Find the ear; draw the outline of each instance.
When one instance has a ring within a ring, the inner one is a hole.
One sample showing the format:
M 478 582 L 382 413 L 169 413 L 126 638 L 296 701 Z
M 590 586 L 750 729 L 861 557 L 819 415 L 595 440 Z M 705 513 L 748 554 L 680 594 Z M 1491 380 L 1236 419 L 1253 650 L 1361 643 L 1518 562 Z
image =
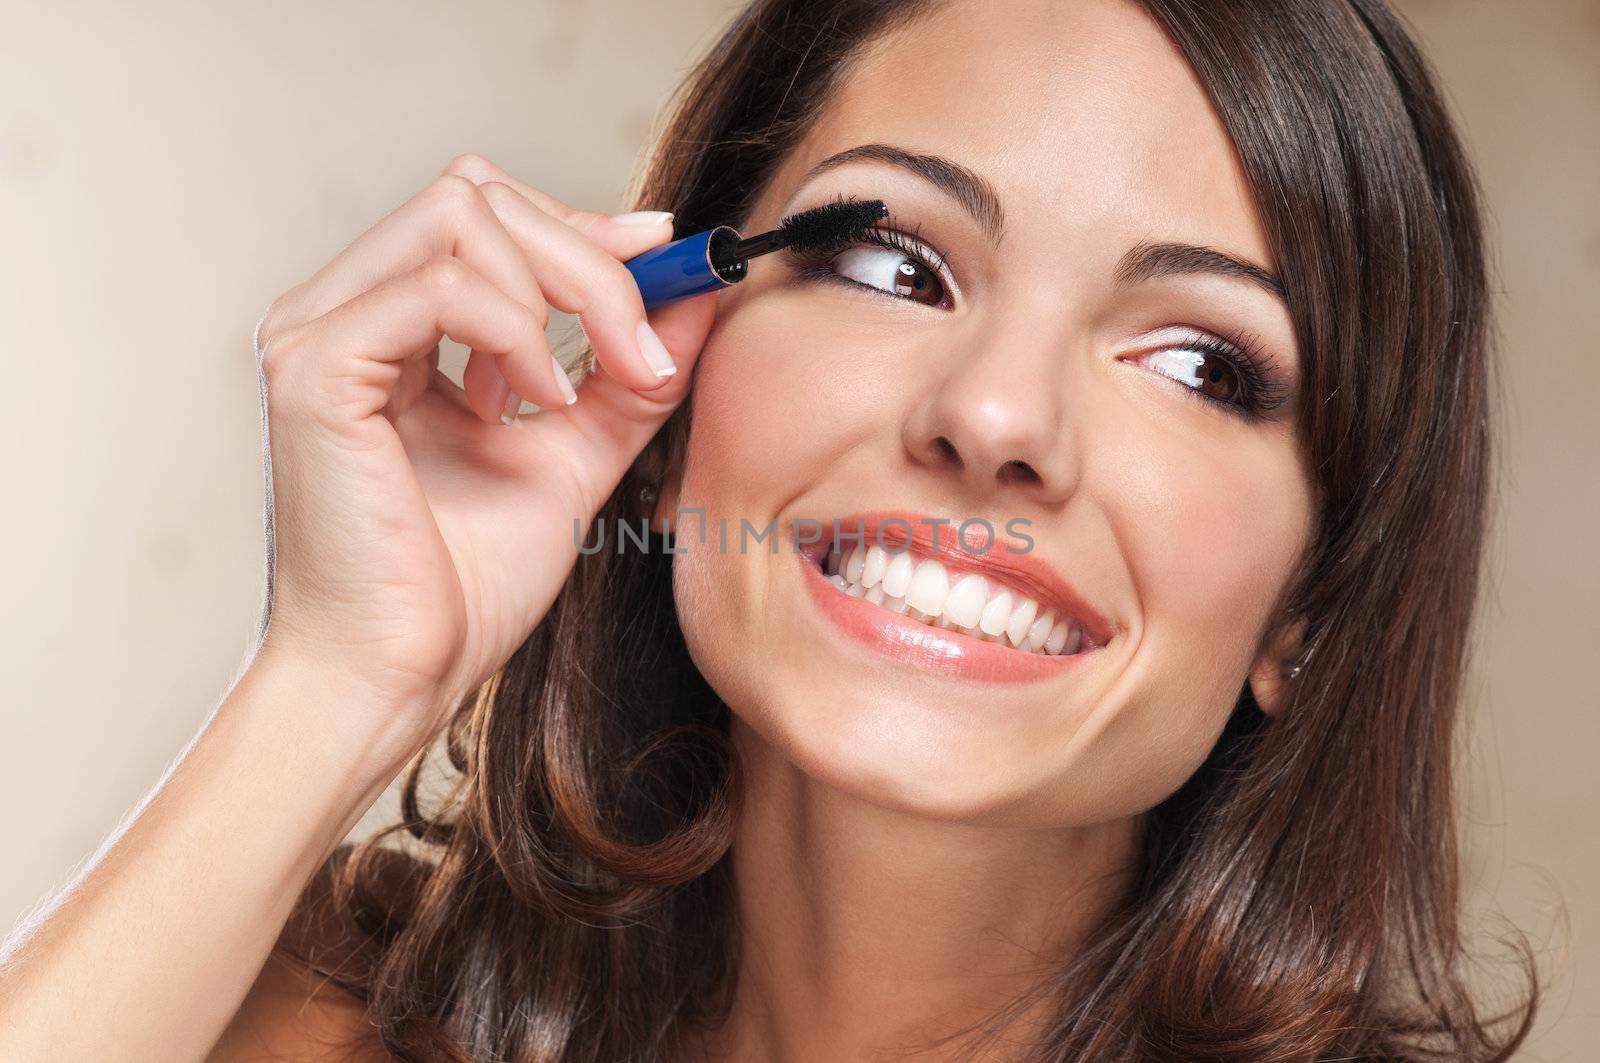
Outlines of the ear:
M 1307 627 L 1304 617 L 1289 623 L 1279 622 L 1270 636 L 1264 640 L 1263 648 L 1252 665 L 1248 679 L 1254 698 L 1265 714 L 1272 717 L 1281 717 L 1293 681 L 1286 676 L 1287 669 L 1297 660 L 1302 647 Z

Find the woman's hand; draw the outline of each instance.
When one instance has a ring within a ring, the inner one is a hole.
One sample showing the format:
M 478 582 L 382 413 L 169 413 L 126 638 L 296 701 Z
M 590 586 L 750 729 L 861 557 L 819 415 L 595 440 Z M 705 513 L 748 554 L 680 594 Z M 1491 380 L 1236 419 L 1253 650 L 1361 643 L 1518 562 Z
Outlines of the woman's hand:
M 712 320 L 714 297 L 700 296 L 647 315 L 623 261 L 672 238 L 669 220 L 655 215 L 611 217 L 574 210 L 512 178 L 488 161 L 467 154 L 310 278 L 275 300 L 257 331 L 267 395 L 277 545 L 272 610 L 260 653 L 303 659 L 373 692 L 372 704 L 348 708 L 407 718 L 379 720 L 376 731 L 402 755 L 428 741 L 448 707 L 487 680 L 544 617 L 575 561 L 574 519 L 584 530 L 642 447 L 687 393 L 692 367 Z M 579 316 L 600 367 L 572 396 L 545 340 L 547 303 Z M 436 369 L 442 335 L 471 347 L 462 389 Z M 501 419 L 523 397 L 543 408 L 507 426 Z

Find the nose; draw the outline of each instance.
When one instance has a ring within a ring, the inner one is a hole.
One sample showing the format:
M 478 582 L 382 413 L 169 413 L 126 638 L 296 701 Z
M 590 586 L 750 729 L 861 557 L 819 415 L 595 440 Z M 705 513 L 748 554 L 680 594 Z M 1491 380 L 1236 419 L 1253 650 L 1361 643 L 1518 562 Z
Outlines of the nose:
M 1008 339 L 993 333 L 980 350 L 967 349 L 952 354 L 952 368 L 938 379 L 908 417 L 904 429 L 905 447 L 914 460 L 924 467 L 957 477 L 978 500 L 1005 494 L 1043 504 L 1065 499 L 1075 487 L 1077 462 L 1065 417 L 1066 357 L 1059 346 L 1044 351 L 1039 334 L 1027 338 L 1013 331 Z

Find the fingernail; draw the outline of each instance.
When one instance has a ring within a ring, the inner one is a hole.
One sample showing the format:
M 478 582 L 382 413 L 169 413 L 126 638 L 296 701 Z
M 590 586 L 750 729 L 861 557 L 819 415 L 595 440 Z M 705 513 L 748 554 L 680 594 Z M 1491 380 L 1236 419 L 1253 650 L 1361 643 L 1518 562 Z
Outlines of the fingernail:
M 635 211 L 611 216 L 611 220 L 618 224 L 633 226 L 659 225 L 670 221 L 674 216 L 672 212 L 660 211 Z
M 563 394 L 566 405 L 573 405 L 577 400 L 577 396 L 565 369 L 558 360 L 552 358 L 552 362 L 556 381 Z
M 520 411 L 522 399 L 515 391 L 508 391 L 501 417 L 502 422 L 509 427 L 514 424 Z
M 640 351 L 645 361 L 656 377 L 661 378 L 673 375 L 677 368 L 670 354 L 647 321 L 641 320 L 636 330 L 636 334 Z

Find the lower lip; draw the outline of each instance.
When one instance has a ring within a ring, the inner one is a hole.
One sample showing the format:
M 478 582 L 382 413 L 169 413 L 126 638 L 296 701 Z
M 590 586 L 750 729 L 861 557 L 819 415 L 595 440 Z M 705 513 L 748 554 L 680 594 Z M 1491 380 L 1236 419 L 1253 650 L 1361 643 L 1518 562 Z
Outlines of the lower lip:
M 990 683 L 1037 682 L 1068 674 L 1103 647 L 1062 656 L 1028 652 L 988 642 L 957 632 L 928 625 L 838 590 L 804 552 L 795 552 L 809 594 L 827 618 L 848 636 L 888 657 L 922 671 Z

